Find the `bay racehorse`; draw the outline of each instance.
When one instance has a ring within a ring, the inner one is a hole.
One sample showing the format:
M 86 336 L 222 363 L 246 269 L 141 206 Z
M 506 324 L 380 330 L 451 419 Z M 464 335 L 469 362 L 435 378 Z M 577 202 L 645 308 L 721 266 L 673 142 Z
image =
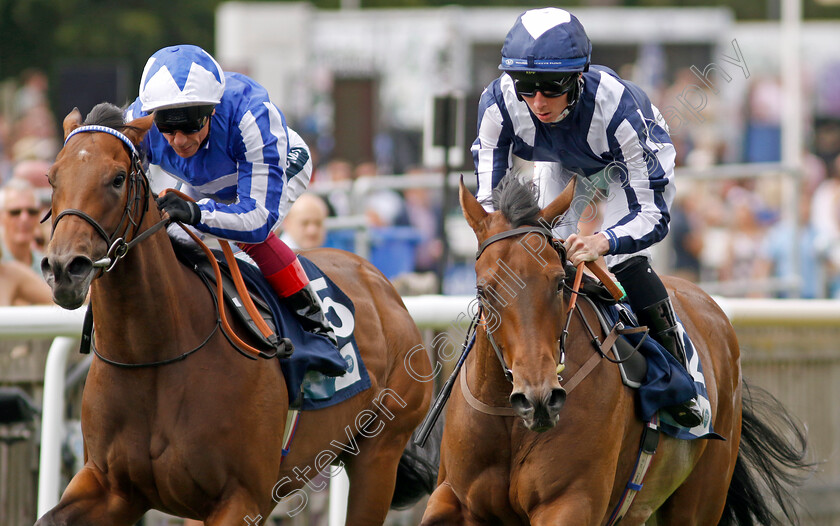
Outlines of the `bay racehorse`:
M 618 367 L 597 356 L 581 316 L 574 313 L 565 344 L 565 392 L 558 379 L 559 350 L 569 297 L 564 294 L 565 263 L 562 246 L 552 242 L 550 228 L 570 205 L 574 184 L 542 211 L 529 187 L 509 176 L 510 184 L 500 185 L 494 196 L 497 212 L 488 213 L 461 183 L 460 198 L 462 209 L 480 244 L 476 265 L 478 301 L 485 315 L 449 401 L 442 445 L 438 485 L 428 503 L 422 525 L 477 525 L 594 526 L 607 524 L 634 470 L 644 426 L 634 408 L 635 392 L 622 384 Z M 726 440 L 680 440 L 662 436 L 640 491 L 636 495 L 620 524 L 685 526 L 725 524 L 768 524 L 774 506 L 763 497 L 749 464 L 757 457 L 760 474 L 768 477 L 790 525 L 795 514 L 783 468 L 804 469 L 805 436 L 789 418 L 782 422 L 792 429 L 790 444 L 755 412 L 754 401 L 743 388 L 736 335 L 726 316 L 709 296 L 687 281 L 665 279 L 676 309 L 699 354 L 711 403 L 714 430 Z M 605 336 L 590 304 L 576 302 L 602 342 Z M 576 375 L 594 355 L 595 365 L 588 374 Z
M 150 507 L 178 516 L 202 520 L 209 526 L 262 524 L 279 499 L 297 497 L 294 506 L 303 505 L 301 487 L 324 488 L 312 479 L 329 464 L 344 463 L 351 481 L 347 525 L 383 524 L 394 492 L 397 467 L 409 437 L 430 404 L 432 385 L 414 380 L 429 375 L 431 368 L 417 328 L 394 288 L 372 265 L 354 255 L 327 248 L 305 253 L 351 298 L 355 306 L 355 338 L 372 382 L 370 388 L 335 406 L 302 413 L 288 456 L 280 460 L 289 399 L 278 360 L 244 358 L 215 327 L 218 316 L 210 291 L 193 271 L 179 263 L 165 229 L 132 244 L 162 220 L 134 147 L 153 124 L 151 115 L 123 125 L 121 110 L 113 105 L 98 105 L 88 116 L 84 124 L 104 126 L 75 134 L 67 140 L 48 175 L 52 190 L 53 233 L 42 266 L 56 303 L 68 309 L 81 306 L 90 290 L 97 352 L 103 357 L 128 364 L 145 364 L 149 367 L 124 368 L 94 358 L 85 385 L 81 414 L 85 459 L 84 467 L 73 477 L 58 504 L 38 521 L 38 525 L 112 526 L 133 525 Z M 63 120 L 65 138 L 83 124 L 76 109 Z M 115 260 L 107 273 L 95 263 L 107 255 Z M 193 349 L 192 355 L 166 364 Z

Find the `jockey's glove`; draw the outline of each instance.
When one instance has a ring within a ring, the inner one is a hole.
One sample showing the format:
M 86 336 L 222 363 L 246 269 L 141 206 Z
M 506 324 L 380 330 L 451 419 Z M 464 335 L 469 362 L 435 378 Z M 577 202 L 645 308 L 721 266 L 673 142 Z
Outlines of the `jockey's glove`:
M 178 222 L 190 225 L 194 225 L 198 224 L 201 218 L 201 211 L 197 204 L 186 200 L 174 193 L 170 192 L 161 197 L 156 198 L 157 205 L 161 212 L 165 212 L 168 214 L 170 221 Z

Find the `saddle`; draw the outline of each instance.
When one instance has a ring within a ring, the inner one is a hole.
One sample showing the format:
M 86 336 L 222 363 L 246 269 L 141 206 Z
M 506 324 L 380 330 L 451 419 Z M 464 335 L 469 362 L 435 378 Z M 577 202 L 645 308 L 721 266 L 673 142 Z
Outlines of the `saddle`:
M 623 384 L 631 388 L 638 389 L 642 384 L 647 373 L 647 362 L 644 356 L 625 338 L 620 335 L 628 328 L 640 327 L 631 310 L 614 299 L 613 295 L 605 285 L 591 276 L 584 274 L 581 283 L 579 299 L 585 301 L 591 305 L 605 334 L 609 335 L 616 331 L 619 335 L 610 347 L 614 358 L 609 360 L 618 365 Z M 577 271 L 573 265 L 566 265 L 566 280 L 570 289 Z M 616 316 L 617 310 L 618 320 L 612 323 Z
M 224 302 L 227 307 L 226 311 L 231 313 L 240 320 L 256 343 L 255 347 L 263 352 L 262 357 L 290 358 L 294 350 L 294 346 L 290 339 L 277 336 L 278 332 L 273 313 L 269 305 L 255 291 L 249 290 L 249 296 L 263 322 L 270 328 L 272 333 L 270 338 L 265 337 L 243 302 L 233 280 L 230 269 L 221 251 L 212 250 L 221 273 Z M 212 264 L 203 253 L 192 250 L 187 246 L 175 245 L 178 258 L 205 280 L 212 293 L 216 295 L 216 274 Z

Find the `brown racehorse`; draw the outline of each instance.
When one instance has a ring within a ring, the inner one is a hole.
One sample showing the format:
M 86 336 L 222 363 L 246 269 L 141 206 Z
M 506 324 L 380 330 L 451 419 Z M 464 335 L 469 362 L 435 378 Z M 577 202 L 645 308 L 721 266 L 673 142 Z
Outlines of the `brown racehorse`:
M 460 197 L 464 213 L 481 246 L 476 265 L 479 301 L 486 317 L 475 335 L 475 344 L 461 372 L 474 402 L 468 402 L 461 382 L 455 382 L 446 416 L 438 483 L 425 512 L 422 525 L 534 525 L 593 526 L 606 524 L 632 474 L 644 428 L 634 409 L 634 391 L 622 385 L 618 367 L 602 359 L 566 396 L 558 380 L 558 346 L 569 300 L 564 294 L 565 263 L 562 248 L 552 244 L 550 230 L 538 225 L 551 225 L 570 205 L 574 184 L 542 211 L 529 187 L 512 178 L 495 192 L 496 212 L 487 213 L 462 183 Z M 727 440 L 679 440 L 662 436 L 644 483 L 621 524 L 679 525 L 752 524 L 750 517 L 767 518 L 769 508 L 746 470 L 745 445 L 769 459 L 775 453 L 791 468 L 803 467 L 804 435 L 798 434 L 799 442 L 789 445 L 756 417 L 747 392 L 742 390 L 738 343 L 731 324 L 712 299 L 695 286 L 680 279 L 665 280 L 677 310 L 700 355 L 712 406 L 714 430 Z M 561 375 L 570 381 L 595 353 L 580 316 L 574 314 L 566 344 L 566 370 Z M 785 475 L 777 469 L 764 473 L 780 485 L 781 499 L 789 518 L 795 514 L 786 500 Z M 605 340 L 589 304 L 577 302 L 583 314 Z M 502 367 L 508 367 L 513 377 L 507 380 Z M 493 350 L 493 340 L 502 358 Z
M 143 172 L 133 158 L 131 143 L 137 144 L 152 125 L 151 115 L 122 126 L 122 112 L 114 105 L 99 105 L 91 113 L 84 124 L 101 124 L 121 131 L 127 139 L 100 131 L 78 133 L 68 139 L 51 169 L 53 234 L 42 265 L 57 304 L 69 309 L 82 305 L 90 288 L 97 351 L 108 359 L 135 364 L 161 362 L 197 348 L 183 360 L 153 367 L 126 369 L 94 359 L 87 378 L 82 407 L 85 465 L 71 480 L 58 505 L 43 516 L 37 525 L 114 526 L 134 524 L 150 508 L 203 521 L 210 526 L 260 524 L 284 494 L 297 506 L 303 505 L 303 483 L 320 490 L 313 478 L 328 465 L 343 462 L 351 479 L 347 524 L 382 524 L 391 503 L 398 464 L 409 437 L 431 403 L 431 385 L 413 379 L 430 375 L 431 368 L 418 330 L 394 288 L 372 265 L 352 254 L 326 249 L 306 253 L 353 301 L 356 312 L 355 338 L 371 379 L 371 388 L 336 406 L 302 413 L 289 455 L 281 462 L 281 444 L 289 401 L 278 360 L 244 358 L 214 326 L 218 317 L 211 294 L 194 272 L 179 263 L 165 230 L 159 230 L 136 244 L 129 243 L 162 220 Z M 95 265 L 119 236 L 131 245 L 124 254 L 115 249 L 108 255 L 119 259 L 107 273 Z M 83 123 L 77 109 L 64 118 L 65 137 Z

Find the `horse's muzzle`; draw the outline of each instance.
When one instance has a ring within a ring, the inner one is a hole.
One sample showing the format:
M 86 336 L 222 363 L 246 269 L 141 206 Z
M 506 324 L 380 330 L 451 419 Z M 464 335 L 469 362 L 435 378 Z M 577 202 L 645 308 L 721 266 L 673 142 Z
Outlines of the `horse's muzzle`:
M 42 259 L 41 266 L 43 276 L 53 292 L 53 298 L 56 304 L 66 309 L 76 309 L 84 303 L 95 270 L 91 259 L 81 255 L 70 255 L 66 256 L 48 255 Z
M 514 391 L 509 398 L 511 405 L 522 419 L 528 429 L 538 432 L 544 432 L 554 427 L 559 420 L 559 414 L 565 402 L 567 392 L 562 387 L 546 390 L 541 394 L 532 389 L 527 392 L 519 391 Z

